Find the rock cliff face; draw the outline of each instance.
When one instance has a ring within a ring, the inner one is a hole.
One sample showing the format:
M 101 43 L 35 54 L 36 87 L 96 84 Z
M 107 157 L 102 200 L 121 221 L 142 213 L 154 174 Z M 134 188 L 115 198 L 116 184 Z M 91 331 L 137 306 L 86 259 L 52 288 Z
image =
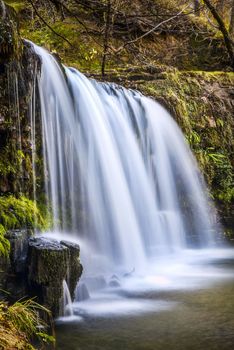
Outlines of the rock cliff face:
M 37 187 L 40 193 L 40 185 L 43 181 L 42 161 L 40 161 L 41 135 L 40 107 L 33 98 L 33 94 L 36 88 L 35 77 L 40 68 L 40 61 L 31 48 L 29 43 L 21 40 L 18 34 L 17 23 L 14 12 L 0 1 L 0 132 L 0 193 L 2 201 L 0 220 L 1 235 L 4 243 L 6 239 L 10 242 L 10 252 L 0 256 L 0 288 L 8 293 L 2 293 L 1 298 L 6 298 L 12 302 L 25 297 L 37 297 L 37 301 L 47 307 L 55 318 L 63 313 L 63 279 L 66 281 L 73 297 L 77 282 L 82 272 L 82 267 L 79 260 L 79 246 L 68 242 L 61 242 L 32 237 L 33 233 L 34 220 L 30 223 L 31 229 L 27 229 L 30 220 L 22 220 L 15 206 L 10 204 L 16 197 L 16 204 L 19 205 L 22 194 L 27 197 L 33 198 L 32 147 L 31 141 L 32 137 L 31 118 L 34 112 L 36 129 L 37 162 Z M 18 226 L 22 223 L 22 229 L 11 229 Z M 7 209 L 11 211 L 8 218 Z M 38 208 L 30 209 L 30 213 Z M 25 217 L 29 214 L 25 209 Z M 27 206 L 31 206 L 30 200 Z
M 32 91 L 34 87 L 35 70 L 38 65 L 38 59 L 31 50 L 29 45 L 25 42 L 23 43 L 18 34 L 15 14 L 1 2 L 0 5 L 1 16 L 0 25 L 0 176 L 0 194 L 13 193 L 18 194 L 19 192 L 29 194 L 32 192 L 32 183 L 31 174 L 32 170 L 31 161 L 31 153 L 32 151 L 30 141 L 31 136 L 30 123 L 30 108 L 32 108 Z

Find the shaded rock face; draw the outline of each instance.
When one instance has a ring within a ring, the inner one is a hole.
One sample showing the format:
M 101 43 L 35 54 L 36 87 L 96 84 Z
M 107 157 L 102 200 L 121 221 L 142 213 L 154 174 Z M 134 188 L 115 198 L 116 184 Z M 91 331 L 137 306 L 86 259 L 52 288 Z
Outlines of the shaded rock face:
M 16 196 L 22 193 L 26 196 L 31 197 L 33 193 L 33 185 L 32 154 L 33 150 L 32 141 L 32 128 L 30 120 L 34 119 L 36 139 L 34 148 L 36 149 L 36 172 L 34 177 L 37 181 L 35 185 L 39 194 L 43 197 L 43 169 L 40 110 L 39 99 L 34 99 L 37 88 L 36 76 L 40 69 L 40 59 L 32 49 L 30 43 L 24 41 L 19 37 L 17 19 L 14 11 L 0 0 L 0 195 L 11 193 Z M 30 238 L 32 233 L 27 230 L 14 230 L 6 233 L 11 245 L 9 260 L 0 256 L 0 297 L 13 301 L 30 296 L 36 296 L 38 301 L 50 309 L 56 318 L 62 311 L 62 283 L 65 279 L 73 296 L 77 281 L 82 271 L 82 267 L 79 261 L 79 247 L 68 242 L 59 242 L 37 238 Z
M 30 109 L 32 109 L 32 93 L 35 86 L 35 72 L 40 68 L 40 61 L 31 48 L 29 43 L 22 41 L 18 33 L 17 22 L 14 11 L 0 0 L 0 194 L 22 192 L 29 195 L 32 191 L 32 154 L 31 139 L 30 116 Z M 38 128 L 40 128 L 39 115 L 40 107 L 36 106 L 36 117 Z M 38 146 L 40 149 L 40 141 Z
M 1 279 L 0 288 L 7 291 L 9 294 L 2 293 L 1 298 L 5 298 L 13 302 L 24 297 L 36 297 L 37 301 L 49 309 L 55 318 L 63 314 L 63 280 L 66 280 L 68 286 L 73 300 L 74 294 L 77 283 L 82 273 L 82 266 L 79 259 L 80 249 L 78 245 L 70 242 L 62 242 L 42 237 L 32 237 L 31 231 L 27 230 L 13 230 L 8 232 L 7 236 L 11 244 L 10 258 L 4 261 L 0 261 L 1 265 L 1 271 L 0 275 Z
M 30 230 L 24 229 L 26 230 L 14 230 L 8 231 L 6 237 L 9 241 L 11 246 L 9 259 L 4 270 L 4 289 L 9 293 L 7 297 L 12 301 L 18 300 L 28 294 L 27 285 L 27 260 L 28 244 L 28 240 L 32 233 Z

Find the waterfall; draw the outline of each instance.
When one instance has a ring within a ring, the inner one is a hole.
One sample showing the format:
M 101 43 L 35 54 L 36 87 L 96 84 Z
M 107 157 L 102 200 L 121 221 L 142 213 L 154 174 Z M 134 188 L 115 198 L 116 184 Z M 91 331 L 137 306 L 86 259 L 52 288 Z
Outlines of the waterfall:
M 35 51 L 41 58 L 42 66 L 38 78 L 42 122 L 45 172 L 47 196 L 52 207 L 54 223 L 54 232 L 62 232 L 80 239 L 85 275 L 113 273 L 126 273 L 130 271 L 146 271 L 153 258 L 180 254 L 188 247 L 209 247 L 213 245 L 214 226 L 212 221 L 201 174 L 178 126 L 171 116 L 160 104 L 136 91 L 128 90 L 114 84 L 99 83 L 88 79 L 75 69 L 60 66 L 54 57 L 43 49 L 34 45 Z
M 72 316 L 74 315 L 72 305 L 72 301 L 69 289 L 66 281 L 64 279 L 63 281 L 63 312 L 64 316 Z

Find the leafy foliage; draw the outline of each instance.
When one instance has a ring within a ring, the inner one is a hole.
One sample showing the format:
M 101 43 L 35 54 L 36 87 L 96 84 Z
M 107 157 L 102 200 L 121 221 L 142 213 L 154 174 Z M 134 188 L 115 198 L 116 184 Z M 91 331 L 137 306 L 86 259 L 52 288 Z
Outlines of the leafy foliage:
M 6 232 L 4 226 L 0 224 L 0 257 L 1 255 L 7 257 L 9 253 L 10 248 L 10 244 L 9 242 L 4 236 Z
M 50 315 L 49 311 L 45 308 L 34 301 L 30 299 L 25 301 L 19 301 L 10 306 L 4 302 L 0 302 L 0 349 L 15 349 L 24 350 L 29 349 L 33 350 L 34 348 L 30 343 L 33 338 L 37 337 L 41 343 L 46 343 L 50 342 L 54 343 L 54 337 L 50 336 L 43 332 L 38 332 L 38 327 L 46 327 L 45 323 L 40 318 L 38 312 L 44 312 Z

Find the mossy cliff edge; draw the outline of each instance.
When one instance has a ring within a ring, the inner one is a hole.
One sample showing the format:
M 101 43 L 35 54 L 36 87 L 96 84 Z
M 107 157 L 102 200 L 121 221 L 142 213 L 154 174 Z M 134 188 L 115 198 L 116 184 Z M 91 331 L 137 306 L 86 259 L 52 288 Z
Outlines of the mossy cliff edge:
M 9 253 L 9 243 L 5 237 L 7 231 L 13 229 L 28 228 L 32 229 L 36 228 L 41 229 L 47 226 L 46 219 L 42 212 L 33 201 L 32 154 L 30 118 L 30 110 L 32 107 L 32 95 L 34 87 L 35 71 L 39 64 L 39 60 L 32 51 L 27 43 L 23 42 L 19 35 L 16 13 L 9 7 L 0 1 L 0 109 L 0 254 L 6 257 Z

